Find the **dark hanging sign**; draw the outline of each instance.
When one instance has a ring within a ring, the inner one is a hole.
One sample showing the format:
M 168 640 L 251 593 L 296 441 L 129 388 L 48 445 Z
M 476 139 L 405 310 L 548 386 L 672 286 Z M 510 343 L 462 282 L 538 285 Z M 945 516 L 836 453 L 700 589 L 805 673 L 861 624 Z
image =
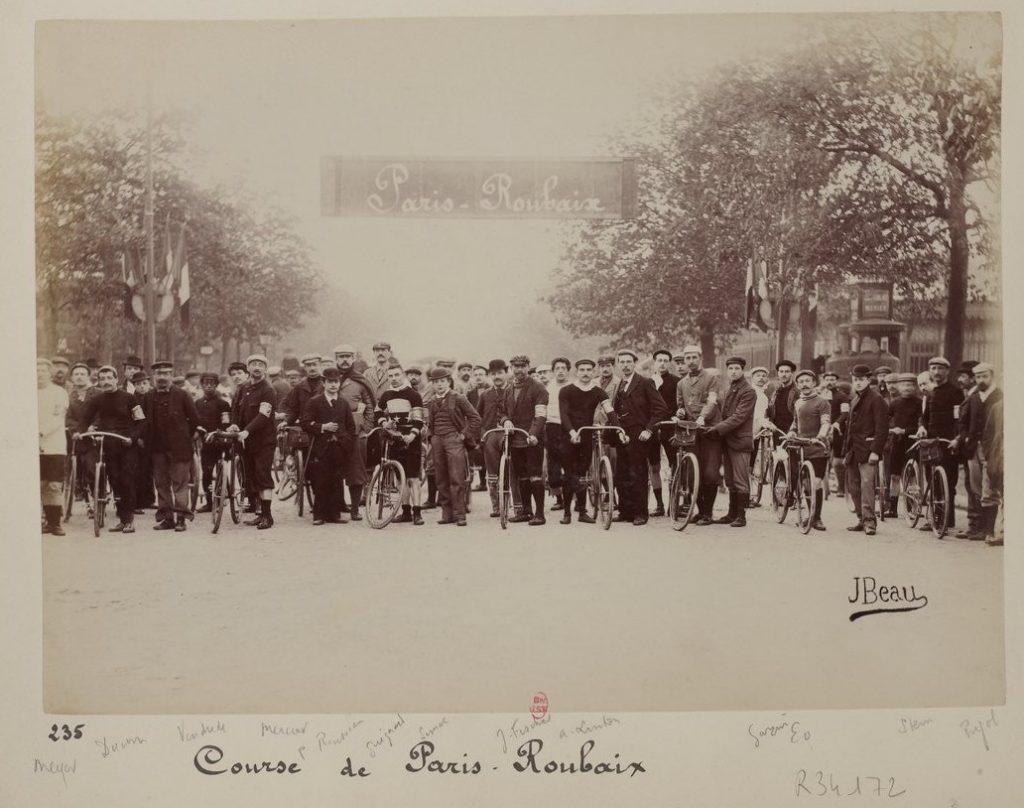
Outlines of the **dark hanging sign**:
M 634 159 L 534 160 L 478 160 L 326 157 L 321 160 L 321 204 L 323 216 L 475 218 L 625 219 L 636 216 L 636 172 Z

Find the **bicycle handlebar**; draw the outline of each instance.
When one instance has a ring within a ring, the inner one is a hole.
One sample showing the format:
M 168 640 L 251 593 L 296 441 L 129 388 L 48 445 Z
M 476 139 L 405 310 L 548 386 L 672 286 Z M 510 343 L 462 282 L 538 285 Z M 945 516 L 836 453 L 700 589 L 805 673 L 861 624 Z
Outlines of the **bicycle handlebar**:
M 397 438 L 401 438 L 404 436 L 400 432 L 393 430 L 387 428 L 382 426 L 378 426 L 370 430 L 366 435 L 367 438 L 375 433 L 379 431 L 385 432 L 391 436 Z
M 817 444 L 823 448 L 827 448 L 826 444 L 820 438 L 806 438 L 787 434 L 780 442 L 784 446 L 788 445 L 799 446 L 807 446 Z
M 127 444 L 131 444 L 132 439 L 115 433 L 100 431 L 84 431 L 73 437 L 73 441 L 85 438 L 108 437 L 120 440 Z
M 527 431 L 519 428 L 513 427 L 508 428 L 504 427 L 497 427 L 486 431 L 482 437 L 486 438 L 489 434 L 497 432 L 506 433 L 510 435 L 518 431 L 528 438 L 531 434 Z
M 686 420 L 681 420 L 673 418 L 673 419 L 658 422 L 656 426 L 674 426 L 678 428 L 689 430 L 694 430 L 706 428 L 707 427 L 701 427 L 696 421 Z
M 219 438 L 233 440 L 240 440 L 240 432 L 220 430 L 215 430 L 207 433 L 206 441 L 210 441 L 214 438 Z
M 626 434 L 624 429 L 620 427 L 603 425 L 604 426 L 584 426 L 578 429 L 576 433 L 580 433 L 584 431 L 593 431 L 597 432 L 604 431 L 616 431 L 624 435 Z
M 926 438 L 928 437 L 918 439 L 908 447 L 907 452 L 913 451 L 923 444 L 927 446 L 935 444 L 951 445 L 952 441 L 948 439 L 938 438 L 939 437 L 931 438 Z

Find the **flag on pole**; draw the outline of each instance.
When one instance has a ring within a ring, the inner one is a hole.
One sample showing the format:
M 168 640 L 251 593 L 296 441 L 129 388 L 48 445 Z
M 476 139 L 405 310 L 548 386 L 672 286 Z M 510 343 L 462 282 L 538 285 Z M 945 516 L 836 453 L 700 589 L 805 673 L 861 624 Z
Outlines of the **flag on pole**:
M 136 322 L 141 322 L 133 307 L 133 297 L 136 291 L 137 280 L 135 270 L 137 259 L 132 248 L 127 247 L 120 253 L 123 290 L 123 311 L 126 319 Z
M 748 259 L 747 267 L 746 286 L 745 328 L 756 327 L 766 332 L 768 328 L 762 314 L 762 303 L 767 300 L 768 295 L 767 284 L 763 271 L 763 261 L 756 265 L 752 259 Z
M 180 275 L 178 287 L 178 294 L 180 321 L 182 329 L 188 329 L 190 322 L 190 309 L 189 305 L 190 295 L 190 285 L 189 270 L 186 250 L 184 242 L 184 224 L 182 228 L 181 253 L 179 257 L 180 265 Z

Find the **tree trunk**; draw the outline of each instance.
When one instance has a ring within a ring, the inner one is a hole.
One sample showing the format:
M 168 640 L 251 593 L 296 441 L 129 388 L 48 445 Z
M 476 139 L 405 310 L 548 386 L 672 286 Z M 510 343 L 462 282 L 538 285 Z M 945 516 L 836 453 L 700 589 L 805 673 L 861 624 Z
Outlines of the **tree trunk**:
M 786 340 L 789 328 L 790 316 L 790 301 L 784 296 L 781 295 L 776 305 L 778 306 L 777 327 L 777 340 L 776 353 L 774 359 L 775 364 L 786 358 Z
M 948 222 L 950 238 L 950 267 L 946 323 L 944 339 L 944 355 L 954 369 L 959 366 L 963 358 L 964 332 L 965 328 L 969 251 L 963 182 L 954 180 L 950 185 L 949 213 Z
M 814 350 L 816 338 L 817 322 L 817 309 L 810 309 L 808 297 L 804 296 L 800 301 L 800 360 L 799 364 L 801 368 L 814 369 L 815 354 Z
M 715 329 L 713 324 L 700 323 L 699 330 L 700 345 L 702 353 L 702 362 L 703 366 L 708 368 L 716 366 Z

